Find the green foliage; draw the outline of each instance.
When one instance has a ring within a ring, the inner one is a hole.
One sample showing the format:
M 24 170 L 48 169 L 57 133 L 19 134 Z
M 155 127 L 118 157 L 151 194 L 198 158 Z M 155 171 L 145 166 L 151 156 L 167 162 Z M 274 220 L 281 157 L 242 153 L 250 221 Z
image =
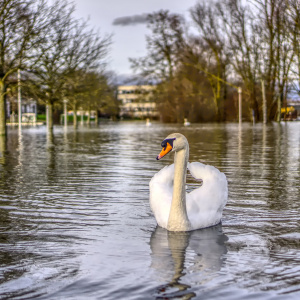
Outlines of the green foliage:
M 46 115 L 44 114 L 37 114 L 37 121 L 46 121 Z

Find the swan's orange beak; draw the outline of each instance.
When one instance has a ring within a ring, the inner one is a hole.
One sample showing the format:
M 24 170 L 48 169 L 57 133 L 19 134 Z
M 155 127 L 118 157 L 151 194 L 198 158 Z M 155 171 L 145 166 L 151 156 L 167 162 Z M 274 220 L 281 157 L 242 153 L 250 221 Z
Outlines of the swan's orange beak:
M 160 159 L 170 152 L 173 148 L 168 142 L 167 142 L 166 146 L 165 146 L 157 157 L 156 159 L 158 160 Z

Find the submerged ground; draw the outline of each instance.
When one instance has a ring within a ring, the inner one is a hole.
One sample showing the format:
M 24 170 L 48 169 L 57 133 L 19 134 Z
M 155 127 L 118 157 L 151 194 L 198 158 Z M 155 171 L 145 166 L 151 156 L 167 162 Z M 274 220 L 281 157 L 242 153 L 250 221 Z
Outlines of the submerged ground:
M 188 126 L 154 124 L 148 127 L 142 122 L 113 122 L 90 128 L 81 127 L 76 131 L 69 127 L 66 133 L 63 127 L 55 127 L 53 137 L 47 137 L 44 127 L 24 128 L 21 136 L 15 129 L 10 129 L 6 149 L 0 157 L 0 299 L 158 299 L 162 298 L 175 299 L 299 299 L 300 293 L 300 186 L 300 122 L 262 125 L 242 124 L 200 124 Z M 215 166 L 227 175 L 229 186 L 229 201 L 224 211 L 222 225 L 189 233 L 174 234 L 157 227 L 149 205 L 149 182 L 152 176 L 165 165 L 172 163 L 172 155 L 158 162 L 154 159 L 160 150 L 160 142 L 171 132 L 179 132 L 185 135 L 190 143 L 190 161 L 198 161 Z

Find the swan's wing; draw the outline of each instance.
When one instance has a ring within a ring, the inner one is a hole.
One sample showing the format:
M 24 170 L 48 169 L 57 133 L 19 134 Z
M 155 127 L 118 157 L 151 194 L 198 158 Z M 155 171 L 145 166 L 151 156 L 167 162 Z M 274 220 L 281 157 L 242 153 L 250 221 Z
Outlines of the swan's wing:
M 187 195 L 187 210 L 189 218 L 194 229 L 195 228 L 206 227 L 214 225 L 220 222 L 223 210 L 226 204 L 228 196 L 228 188 L 226 176 L 215 167 L 197 162 L 188 163 L 188 168 L 191 174 L 194 178 L 203 180 L 202 186 L 194 190 Z
M 150 205 L 159 226 L 166 228 L 168 220 L 172 199 L 173 188 L 174 172 L 174 164 L 165 167 L 154 175 L 149 184 L 150 190 Z

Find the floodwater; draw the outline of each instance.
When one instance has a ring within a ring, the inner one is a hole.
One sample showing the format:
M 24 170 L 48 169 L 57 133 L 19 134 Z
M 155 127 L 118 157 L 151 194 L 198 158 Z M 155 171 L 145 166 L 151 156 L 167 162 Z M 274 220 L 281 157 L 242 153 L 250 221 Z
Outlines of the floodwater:
M 9 129 L 7 143 L 0 141 L 0 299 L 223 299 L 300 299 L 300 122 L 263 124 L 245 124 L 241 127 L 237 124 L 200 124 L 188 126 L 154 124 L 147 128 L 143 122 L 102 123 L 99 127 L 80 127 L 76 132 L 70 127 L 66 133 L 63 127 L 55 127 L 53 136 L 47 136 L 45 127 L 24 128 L 20 137 L 17 129 Z M 164 166 L 172 163 L 172 154 L 159 161 L 155 159 L 161 149 L 160 142 L 171 132 L 182 132 L 190 141 L 190 161 L 198 161 L 216 166 L 227 175 L 229 187 L 229 199 L 220 225 L 187 233 L 171 233 L 157 226 L 149 205 L 149 182 L 152 176 Z

